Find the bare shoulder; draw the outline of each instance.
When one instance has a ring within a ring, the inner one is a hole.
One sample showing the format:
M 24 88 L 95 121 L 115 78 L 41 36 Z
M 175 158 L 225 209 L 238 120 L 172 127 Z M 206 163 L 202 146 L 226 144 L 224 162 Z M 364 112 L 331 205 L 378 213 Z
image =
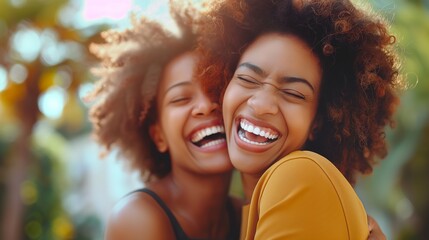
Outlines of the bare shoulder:
M 121 199 L 114 207 L 109 217 L 106 229 L 106 234 L 105 239 L 110 240 L 158 239 L 175 239 L 171 225 L 168 218 L 162 209 L 154 199 L 147 194 L 140 192 L 135 192 Z

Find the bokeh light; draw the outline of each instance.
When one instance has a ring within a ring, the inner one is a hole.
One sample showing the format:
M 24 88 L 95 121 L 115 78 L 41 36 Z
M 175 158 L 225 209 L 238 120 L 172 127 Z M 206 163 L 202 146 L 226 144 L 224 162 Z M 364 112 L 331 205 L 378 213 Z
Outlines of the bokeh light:
M 25 205 L 30 205 L 36 202 L 38 198 L 38 192 L 34 182 L 30 181 L 26 181 L 22 184 L 21 189 L 21 197 Z
M 7 80 L 7 71 L 5 67 L 4 69 L 4 67 L 0 65 L 0 92 L 6 89 L 7 85 L 8 85 Z
M 28 76 L 28 71 L 26 67 L 24 65 L 20 64 L 14 64 L 10 69 L 9 74 L 11 81 L 12 81 L 19 84 L 23 83 L 27 78 Z
M 54 221 L 53 223 L 52 230 L 55 236 L 59 239 L 72 239 L 73 233 L 73 226 L 67 218 L 63 217 L 57 217 Z
M 16 32 L 12 38 L 12 47 L 15 52 L 17 52 L 24 61 L 31 62 L 35 60 L 38 56 L 40 52 L 42 44 L 40 37 L 39 32 L 34 29 L 27 27 L 21 27 L 21 29 Z
M 53 119 L 56 119 L 60 117 L 63 111 L 65 102 L 66 102 L 68 95 L 66 91 L 62 88 L 57 86 L 54 86 L 50 88 L 39 98 L 39 103 L 38 101 L 40 111 L 46 116 Z
M 68 89 L 72 82 L 72 77 L 69 71 L 65 69 L 61 69 L 57 71 L 54 77 L 54 83 L 59 86 L 65 89 Z
M 56 65 L 57 64 L 64 60 L 65 57 L 67 52 L 66 47 L 58 41 L 58 37 L 56 32 L 52 29 L 48 28 L 48 29 L 43 30 L 40 36 L 41 41 L 42 45 L 41 50 L 41 58 L 44 64 L 48 66 Z
M 10 4 L 15 7 L 18 8 L 22 6 L 26 3 L 26 0 L 9 0 Z
M 42 227 L 39 221 L 37 221 L 33 220 L 33 221 L 28 222 L 25 227 L 25 232 L 27 236 L 31 239 L 39 239 L 42 234 Z

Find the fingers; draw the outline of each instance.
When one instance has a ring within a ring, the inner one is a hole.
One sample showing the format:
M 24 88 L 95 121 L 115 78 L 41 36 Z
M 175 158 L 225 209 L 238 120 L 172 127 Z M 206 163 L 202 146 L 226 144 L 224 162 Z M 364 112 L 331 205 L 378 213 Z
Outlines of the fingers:
M 386 237 L 379 226 L 375 219 L 368 215 L 368 225 L 369 233 L 368 240 L 386 240 Z

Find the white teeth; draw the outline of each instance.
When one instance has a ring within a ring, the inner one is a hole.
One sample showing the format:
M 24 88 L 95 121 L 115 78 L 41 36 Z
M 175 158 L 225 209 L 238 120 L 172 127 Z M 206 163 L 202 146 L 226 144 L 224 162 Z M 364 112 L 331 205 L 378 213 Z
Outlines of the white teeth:
M 240 139 L 244 141 L 245 142 L 249 143 L 250 144 L 257 145 L 261 146 L 266 145 L 270 142 L 258 142 L 252 141 L 246 138 L 245 135 L 244 131 L 242 130 L 240 130 L 238 135 Z
M 225 142 L 225 139 L 220 139 L 212 141 L 205 143 L 207 144 L 202 145 L 201 148 L 209 147 L 220 144 Z
M 246 131 L 262 137 L 264 137 L 268 139 L 273 140 L 278 138 L 278 134 L 276 133 L 272 130 L 264 128 L 264 130 L 261 130 L 262 127 L 259 127 L 255 126 L 248 121 L 243 119 L 240 122 L 240 127 L 244 130 Z M 272 132 L 274 133 L 270 133 L 270 131 Z
M 202 129 L 192 135 L 191 140 L 194 144 L 195 143 L 202 140 L 205 137 L 218 133 L 224 133 L 225 131 L 223 126 L 214 126 L 203 129 Z M 211 143 L 210 142 L 206 144 L 206 145 Z M 212 142 L 216 142 L 217 140 L 216 141 L 212 141 Z
M 254 128 L 253 132 L 255 135 L 259 135 L 261 130 L 259 129 L 261 128 L 258 127 Z

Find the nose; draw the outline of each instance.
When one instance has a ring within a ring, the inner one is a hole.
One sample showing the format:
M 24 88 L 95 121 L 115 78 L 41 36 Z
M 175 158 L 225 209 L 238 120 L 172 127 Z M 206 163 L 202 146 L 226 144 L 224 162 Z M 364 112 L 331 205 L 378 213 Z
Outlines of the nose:
M 254 113 L 259 115 L 270 114 L 274 115 L 274 114 L 278 113 L 279 110 L 278 105 L 277 94 L 276 89 L 271 89 L 273 90 L 272 92 L 270 88 L 274 88 L 274 86 L 271 86 L 267 85 L 254 92 L 254 93 L 247 101 L 247 103 L 253 111 Z
M 218 103 L 214 102 L 207 96 L 203 93 L 199 93 L 195 100 L 195 105 L 192 111 L 192 115 L 195 116 L 204 116 L 209 115 L 219 109 L 220 109 L 220 107 Z

